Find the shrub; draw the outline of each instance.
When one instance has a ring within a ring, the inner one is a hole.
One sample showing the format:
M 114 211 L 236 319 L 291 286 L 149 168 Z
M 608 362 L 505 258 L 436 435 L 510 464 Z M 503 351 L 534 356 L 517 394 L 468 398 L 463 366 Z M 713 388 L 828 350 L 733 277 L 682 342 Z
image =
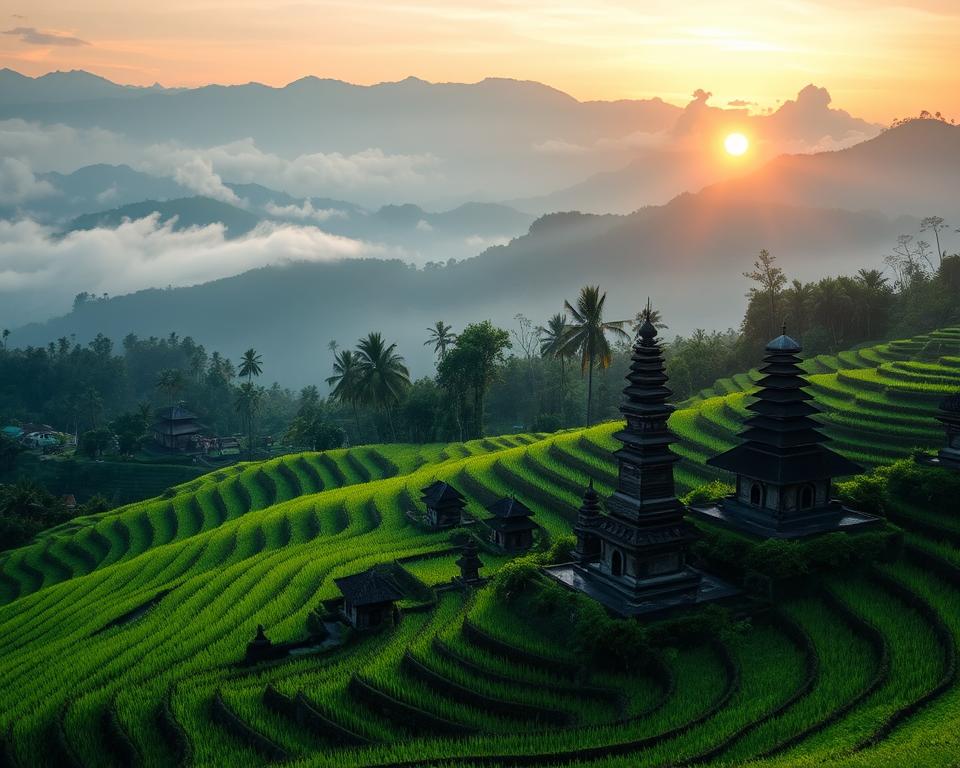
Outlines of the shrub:
M 687 506 L 694 505 L 707 504 L 719 501 L 735 491 L 733 486 L 719 480 L 715 480 L 699 486 L 680 498 L 683 504 Z

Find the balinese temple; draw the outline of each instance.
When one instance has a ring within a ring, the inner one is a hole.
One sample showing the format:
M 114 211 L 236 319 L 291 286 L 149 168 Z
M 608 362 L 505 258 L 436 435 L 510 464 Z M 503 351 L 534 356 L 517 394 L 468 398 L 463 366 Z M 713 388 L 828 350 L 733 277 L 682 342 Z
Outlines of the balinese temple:
M 157 420 L 150 428 L 155 441 L 164 447 L 172 450 L 185 451 L 194 447 L 197 437 L 204 431 L 204 427 L 198 422 L 198 418 L 181 403 L 164 409 L 157 413 Z
M 499 500 L 487 508 L 492 516 L 484 520 L 490 531 L 490 540 L 493 544 L 507 552 L 518 552 L 525 551 L 531 548 L 533 544 L 533 533 L 537 526 L 531 519 L 533 513 L 529 508 L 516 498 L 508 497 Z
M 801 344 L 786 335 L 785 326 L 782 334 L 767 345 L 759 388 L 748 408 L 752 413 L 740 434 L 742 444 L 708 460 L 708 464 L 736 475 L 736 492 L 716 505 L 692 508 L 692 512 L 706 519 L 766 538 L 797 538 L 830 531 L 849 530 L 880 524 L 879 518 L 852 510 L 832 498 L 832 478 L 862 472 L 861 467 L 824 446 L 829 439 L 816 429 L 817 423 L 811 417 L 819 411 L 810 401 L 813 396 L 804 390 L 807 383 L 800 365 Z
M 245 657 L 244 661 L 251 664 L 274 659 L 283 653 L 279 654 L 273 644 L 266 636 L 262 625 L 258 625 L 255 638 L 247 645 Z
M 477 544 L 474 538 L 468 537 L 461 550 L 461 554 L 456 563 L 460 570 L 460 574 L 457 580 L 462 584 L 467 585 L 473 585 L 481 583 L 483 580 L 479 574 L 479 570 L 483 565 L 478 553 L 478 549 Z
M 450 485 L 442 481 L 436 481 L 421 491 L 421 501 L 426 505 L 426 521 L 433 528 L 444 528 L 457 526 L 461 524 L 463 511 L 465 507 L 465 500 L 462 494 Z
M 666 423 L 674 408 L 666 402 L 670 395 L 661 348 L 656 340 L 657 330 L 648 318 L 639 327 L 621 409 L 627 425 L 613 436 L 623 444 L 614 454 L 618 464 L 617 488 L 602 504 L 591 483 L 586 490 L 574 530 L 577 538 L 574 563 L 545 567 L 546 573 L 566 586 L 580 590 L 623 616 L 639 616 L 674 610 L 732 596 L 738 591 L 720 580 L 687 564 L 688 549 L 697 536 L 694 527 L 685 520 L 684 508 L 675 495 L 673 466 L 679 459 L 669 446 L 677 440 Z
M 944 446 L 938 451 L 937 462 L 942 467 L 960 470 L 960 392 L 942 400 L 940 404 L 937 419 L 944 425 L 946 433 L 946 441 Z

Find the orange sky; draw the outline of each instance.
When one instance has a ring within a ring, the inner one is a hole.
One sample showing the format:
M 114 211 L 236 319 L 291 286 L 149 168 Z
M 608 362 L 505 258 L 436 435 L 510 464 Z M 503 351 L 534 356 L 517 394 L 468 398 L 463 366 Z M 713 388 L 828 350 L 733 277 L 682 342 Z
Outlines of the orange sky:
M 474 81 L 490 75 L 539 80 L 583 99 L 660 97 L 682 105 L 696 87 L 713 91 L 716 106 L 738 98 L 773 107 L 811 81 L 829 88 L 836 106 L 880 123 L 927 108 L 960 119 L 960 67 L 956 59 L 960 30 L 960 0 L 765 0 L 758 2 L 563 0 L 349 0 L 258 3 L 247 0 L 59 0 L 6 0 L 0 29 L 0 64 L 33 76 L 57 69 L 83 68 L 122 83 L 190 85 L 258 81 L 279 86 L 308 73 L 365 84 L 415 75 L 431 81 Z

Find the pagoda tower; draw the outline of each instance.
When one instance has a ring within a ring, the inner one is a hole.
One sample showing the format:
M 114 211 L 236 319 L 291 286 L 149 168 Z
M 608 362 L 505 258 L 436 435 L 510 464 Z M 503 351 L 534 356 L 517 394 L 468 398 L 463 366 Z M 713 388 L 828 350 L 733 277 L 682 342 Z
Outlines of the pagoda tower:
M 478 584 L 483 581 L 479 574 L 479 569 L 484 565 L 479 557 L 477 544 L 474 538 L 468 537 L 462 547 L 461 551 L 461 555 L 455 563 L 460 569 L 459 581 L 463 584 L 468 585 Z
M 685 520 L 685 509 L 675 495 L 673 466 L 679 459 L 669 446 L 677 440 L 666 423 L 674 407 L 666 402 L 670 395 L 662 353 L 648 309 L 638 330 L 620 411 L 626 420 L 626 427 L 613 435 L 623 445 L 613 453 L 619 466 L 616 490 L 600 504 L 592 485 L 586 490 L 574 530 L 577 538 L 574 563 L 546 568 L 546 573 L 569 587 L 582 591 L 621 615 L 633 616 L 658 612 L 734 595 L 735 589 L 687 564 L 688 549 L 697 536 L 694 527 Z
M 938 462 L 940 466 L 953 469 L 960 470 L 960 392 L 943 399 L 939 405 L 939 411 L 936 418 L 945 426 L 945 443 L 938 453 Z
M 716 506 L 693 508 L 696 514 L 754 534 L 770 538 L 796 538 L 822 532 L 845 529 L 879 522 L 878 518 L 848 509 L 832 498 L 832 478 L 862 472 L 861 467 L 824 446 L 829 439 L 817 430 L 817 423 L 811 417 L 820 411 L 809 402 L 813 397 L 804 388 L 807 384 L 800 366 L 802 346 L 786 334 L 785 325 L 780 336 L 768 343 L 754 401 L 746 407 L 752 412 L 739 436 L 744 440 L 741 444 L 709 460 L 707 464 L 736 474 L 736 492 Z

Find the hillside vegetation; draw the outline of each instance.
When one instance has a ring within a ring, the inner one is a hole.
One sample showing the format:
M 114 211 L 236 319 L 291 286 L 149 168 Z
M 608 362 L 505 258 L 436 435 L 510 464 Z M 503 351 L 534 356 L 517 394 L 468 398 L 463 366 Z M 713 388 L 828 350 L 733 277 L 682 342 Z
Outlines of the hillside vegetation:
M 0 765 L 250 765 L 272 760 L 315 766 L 524 764 L 685 765 L 693 763 L 787 765 L 943 765 L 956 753 L 960 690 L 954 685 L 960 622 L 960 526 L 947 509 L 919 509 L 902 499 L 896 521 L 906 528 L 906 558 L 859 574 L 828 577 L 822 591 L 780 602 L 749 630 L 662 650 L 654 663 L 622 675 L 580 669 L 568 638 L 498 601 L 492 587 L 409 603 L 400 626 L 329 651 L 253 668 L 236 667 L 260 623 L 274 642 L 300 639 L 324 600 L 338 596 L 332 579 L 395 560 L 426 588 L 448 581 L 457 571 L 449 534 L 422 531 L 407 518 L 423 486 L 440 477 L 464 492 L 471 513 L 513 492 L 534 510 L 545 541 L 569 534 L 583 487 L 592 477 L 601 493 L 611 492 L 615 422 L 585 430 L 509 436 L 447 445 L 376 445 L 242 464 L 192 480 L 155 498 L 47 531 L 29 546 L 0 555 Z M 960 388 L 959 328 L 806 361 L 832 447 L 867 465 L 883 464 L 940 443 L 942 433 L 931 417 L 942 394 Z M 733 442 L 755 374 L 716 383 L 673 414 L 681 493 L 717 477 L 703 461 Z M 485 574 L 492 574 L 505 560 L 484 551 Z

